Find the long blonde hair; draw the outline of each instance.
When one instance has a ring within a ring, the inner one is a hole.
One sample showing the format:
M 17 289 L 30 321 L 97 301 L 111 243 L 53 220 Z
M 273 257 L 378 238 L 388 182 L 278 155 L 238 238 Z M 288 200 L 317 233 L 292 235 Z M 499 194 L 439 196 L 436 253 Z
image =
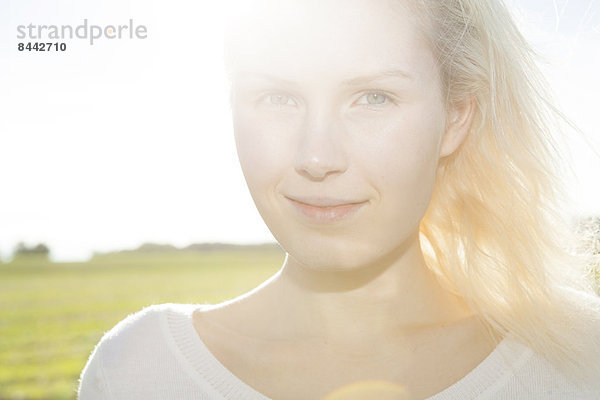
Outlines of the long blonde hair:
M 566 120 L 553 104 L 545 82 L 536 64 L 536 55 L 518 30 L 502 0 L 413 0 L 411 4 L 422 18 L 425 31 L 438 60 L 448 106 L 469 97 L 474 99 L 476 106 L 473 124 L 466 140 L 456 152 L 439 163 L 433 197 L 420 227 L 422 245 L 430 268 L 450 290 L 460 295 L 483 320 L 496 340 L 510 332 L 526 345 L 545 356 L 564 372 L 576 378 L 600 377 L 600 311 L 594 305 L 594 291 L 587 260 L 568 251 L 575 246 L 564 213 L 565 196 L 558 177 L 561 173 L 561 154 L 555 140 Z

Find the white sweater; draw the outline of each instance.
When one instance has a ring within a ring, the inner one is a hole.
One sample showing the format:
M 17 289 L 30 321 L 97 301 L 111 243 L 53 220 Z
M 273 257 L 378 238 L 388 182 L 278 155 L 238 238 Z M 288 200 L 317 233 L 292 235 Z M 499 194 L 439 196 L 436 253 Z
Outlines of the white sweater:
M 104 335 L 93 351 L 81 375 L 78 395 L 80 400 L 120 399 L 127 400 L 223 400 L 270 400 L 238 378 L 222 365 L 207 348 L 198 335 L 192 323 L 192 311 L 202 304 L 163 304 L 150 306 L 125 318 Z M 543 358 L 528 348 L 506 337 L 480 365 L 453 385 L 428 400 L 504 399 L 600 399 L 600 393 L 593 394 L 571 383 Z

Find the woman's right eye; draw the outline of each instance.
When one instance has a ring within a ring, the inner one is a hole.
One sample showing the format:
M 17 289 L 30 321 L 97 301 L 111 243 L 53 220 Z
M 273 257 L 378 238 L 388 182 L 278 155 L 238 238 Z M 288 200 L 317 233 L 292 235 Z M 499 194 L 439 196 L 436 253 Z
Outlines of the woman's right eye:
M 277 93 L 275 94 L 270 94 L 266 95 L 261 98 L 261 102 L 265 102 L 268 105 L 276 107 L 296 106 L 297 105 L 291 96 L 284 94 Z

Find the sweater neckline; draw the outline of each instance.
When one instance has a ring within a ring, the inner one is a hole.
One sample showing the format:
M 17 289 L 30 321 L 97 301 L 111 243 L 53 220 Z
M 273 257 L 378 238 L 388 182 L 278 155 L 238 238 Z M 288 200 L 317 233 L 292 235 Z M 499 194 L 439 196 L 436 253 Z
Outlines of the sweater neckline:
M 197 333 L 193 325 L 192 314 L 197 309 L 207 309 L 213 305 L 207 304 L 173 304 L 163 315 L 162 325 L 163 331 L 177 358 L 186 368 L 190 374 L 191 378 L 203 386 L 208 382 L 213 389 L 223 398 L 229 400 L 245 399 L 250 400 L 272 400 L 243 381 L 226 368 L 211 352 Z M 442 391 L 425 400 L 459 400 L 474 399 L 485 392 L 499 387 L 534 354 L 529 348 L 519 343 L 509 334 L 503 339 L 485 359 L 461 379 Z

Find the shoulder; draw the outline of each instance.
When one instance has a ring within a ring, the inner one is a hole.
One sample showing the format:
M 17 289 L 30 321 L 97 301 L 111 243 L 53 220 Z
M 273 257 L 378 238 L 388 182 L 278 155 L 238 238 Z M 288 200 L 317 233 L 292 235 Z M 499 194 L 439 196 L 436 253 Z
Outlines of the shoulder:
M 508 383 L 504 390 L 507 392 L 512 392 L 513 398 L 533 398 L 556 399 L 572 398 L 592 400 L 598 398 L 592 393 L 596 393 L 596 381 L 592 376 L 578 375 L 574 375 L 567 373 L 561 368 L 549 360 L 544 356 L 530 350 L 530 356 L 524 358 L 521 364 L 516 367 L 509 376 Z
M 155 332 L 161 319 L 166 317 L 171 314 L 187 314 L 191 312 L 195 306 L 191 304 L 163 303 L 165 304 L 159 304 L 147 306 L 140 310 L 130 314 L 120 321 L 103 336 L 101 341 L 117 341 L 125 339 L 142 331 L 145 335 Z
M 163 326 L 163 322 L 172 315 L 189 315 L 192 311 L 195 305 L 189 304 L 167 303 L 147 306 L 140 310 L 130 314 L 120 321 L 104 334 L 99 342 L 96 346 L 94 353 L 101 348 L 107 358 L 112 355 L 116 355 L 131 354 L 131 349 L 142 347 L 150 348 L 157 345 L 157 339 L 164 335 Z M 129 350 L 126 354 L 121 351 L 126 349 Z
M 536 371 L 538 377 L 546 380 L 546 387 L 555 387 L 556 392 L 569 388 L 582 399 L 595 399 L 600 391 L 600 298 L 597 294 L 564 287 L 569 309 L 571 313 L 564 323 L 565 332 L 556 332 L 571 338 L 571 358 L 559 364 L 555 360 L 552 365 L 547 358 L 536 353 L 527 365 L 530 367 L 529 376 L 534 376 Z M 590 393 L 596 394 L 591 397 Z
M 587 372 L 589 376 L 589 381 L 593 382 L 598 391 L 600 391 L 600 297 L 595 293 L 580 291 L 573 289 L 566 289 L 573 303 L 571 308 L 572 314 L 569 319 L 565 322 L 565 326 L 570 332 L 574 332 L 578 335 L 573 340 L 573 347 L 581 359 L 581 364 L 587 366 Z
M 113 385 L 120 380 L 126 381 L 131 374 L 140 373 L 140 367 L 149 368 L 158 371 L 168 354 L 167 341 L 164 328 L 166 321 L 172 315 L 190 315 L 195 305 L 187 304 L 164 303 L 166 304 L 151 305 L 128 315 L 104 334 L 91 353 L 85 366 L 80 375 L 78 392 L 81 399 L 92 399 L 111 398 L 109 391 L 109 382 Z
M 96 346 L 96 349 L 102 348 L 105 351 L 119 351 L 121 347 L 128 347 L 133 346 L 138 347 L 146 342 L 148 344 L 162 334 L 161 329 L 161 321 L 172 313 L 180 314 L 188 312 L 190 305 L 184 304 L 165 303 L 156 305 L 147 306 L 140 310 L 130 314 L 120 321 L 104 334 Z
M 573 304 L 572 310 L 573 310 L 572 320 L 568 321 L 571 329 L 577 327 L 581 332 L 585 332 L 586 337 L 594 340 L 593 346 L 600 349 L 600 296 L 594 293 L 585 292 L 572 289 L 565 289 Z M 600 364 L 600 357 L 598 361 Z

